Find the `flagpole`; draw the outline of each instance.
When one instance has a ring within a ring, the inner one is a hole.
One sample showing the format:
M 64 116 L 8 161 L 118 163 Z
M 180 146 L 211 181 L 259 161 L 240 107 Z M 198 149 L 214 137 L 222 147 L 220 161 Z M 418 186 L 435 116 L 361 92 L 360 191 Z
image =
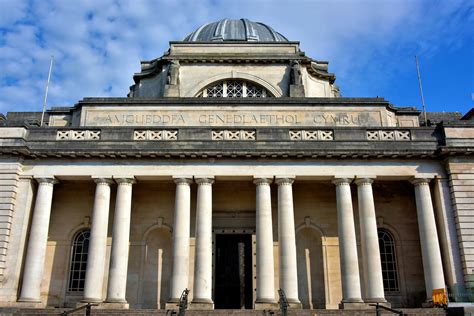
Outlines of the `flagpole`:
M 424 116 L 425 126 L 429 125 L 428 124 L 427 120 L 427 116 L 425 104 L 424 100 L 422 84 L 420 72 L 419 67 L 418 57 L 419 56 L 415 55 L 416 61 L 416 65 L 418 77 L 420 92 L 421 97 L 422 105 Z
M 43 106 L 40 126 L 43 126 L 44 121 L 44 117 L 46 109 L 47 99 L 49 87 L 51 76 L 52 69 L 54 57 L 55 56 L 51 55 L 51 58 L 49 70 L 48 77 L 45 89 L 45 92 Z

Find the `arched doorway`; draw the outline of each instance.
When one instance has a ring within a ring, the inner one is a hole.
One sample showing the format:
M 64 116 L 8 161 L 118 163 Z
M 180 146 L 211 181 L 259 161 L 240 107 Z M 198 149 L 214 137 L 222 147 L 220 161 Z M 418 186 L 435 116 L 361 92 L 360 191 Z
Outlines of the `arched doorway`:
M 319 231 L 310 227 L 304 227 L 298 231 L 296 236 L 298 271 L 298 285 L 299 297 L 304 309 L 309 309 L 326 308 L 324 271 L 324 266 L 322 246 L 322 236 Z
M 167 301 L 169 297 L 170 289 L 171 261 L 171 252 L 172 240 L 170 231 L 164 228 L 155 228 L 147 236 L 145 242 L 144 270 L 143 274 L 142 291 L 142 308 L 160 309 L 164 309 Z

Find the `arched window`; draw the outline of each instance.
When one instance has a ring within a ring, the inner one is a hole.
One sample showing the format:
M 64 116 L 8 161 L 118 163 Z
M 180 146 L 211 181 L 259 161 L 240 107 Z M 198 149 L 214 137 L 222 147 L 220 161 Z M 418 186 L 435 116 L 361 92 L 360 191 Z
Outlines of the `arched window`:
M 224 80 L 210 85 L 202 90 L 197 96 L 199 97 L 218 98 L 259 98 L 272 97 L 271 93 L 270 93 L 264 88 L 259 85 L 247 81 L 241 80 Z
M 385 292 L 394 292 L 399 291 L 398 272 L 395 249 L 395 244 L 393 236 L 386 230 L 382 229 L 378 229 L 378 234 L 379 244 L 381 259 L 383 279 L 384 287 Z
M 90 229 L 86 229 L 81 231 L 77 233 L 73 240 L 72 246 L 72 250 L 70 270 L 68 288 L 68 292 L 82 292 L 84 289 L 85 278 L 89 244 L 90 234 Z

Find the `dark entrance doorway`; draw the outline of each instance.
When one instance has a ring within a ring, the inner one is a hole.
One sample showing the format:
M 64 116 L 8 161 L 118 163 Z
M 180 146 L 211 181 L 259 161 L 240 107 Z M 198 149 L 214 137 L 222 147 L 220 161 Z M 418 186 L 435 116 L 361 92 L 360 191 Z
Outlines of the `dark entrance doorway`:
M 252 309 L 253 304 L 252 281 L 252 261 L 251 238 L 251 234 L 216 234 L 216 241 L 215 299 L 215 309 Z

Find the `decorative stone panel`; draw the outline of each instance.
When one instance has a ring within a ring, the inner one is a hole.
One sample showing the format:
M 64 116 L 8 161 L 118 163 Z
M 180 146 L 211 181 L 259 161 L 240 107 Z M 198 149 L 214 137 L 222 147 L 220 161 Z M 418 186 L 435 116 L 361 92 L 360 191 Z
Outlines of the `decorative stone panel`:
M 411 139 L 411 135 L 410 131 L 406 130 L 367 130 L 367 140 L 374 141 L 410 141 Z
M 222 140 L 227 141 L 252 141 L 256 140 L 256 131 L 254 130 L 212 130 L 212 136 L 211 134 L 212 140 L 218 141 Z
M 168 141 L 177 140 L 178 138 L 178 131 L 176 130 L 135 130 L 134 133 L 134 137 L 133 139 L 137 141 Z
M 102 131 L 92 130 L 57 130 L 56 140 L 74 140 L 72 141 L 81 140 L 100 140 L 101 132 Z
M 289 132 L 290 140 L 295 141 L 330 141 L 334 140 L 334 136 L 333 131 L 323 130 L 290 130 Z

